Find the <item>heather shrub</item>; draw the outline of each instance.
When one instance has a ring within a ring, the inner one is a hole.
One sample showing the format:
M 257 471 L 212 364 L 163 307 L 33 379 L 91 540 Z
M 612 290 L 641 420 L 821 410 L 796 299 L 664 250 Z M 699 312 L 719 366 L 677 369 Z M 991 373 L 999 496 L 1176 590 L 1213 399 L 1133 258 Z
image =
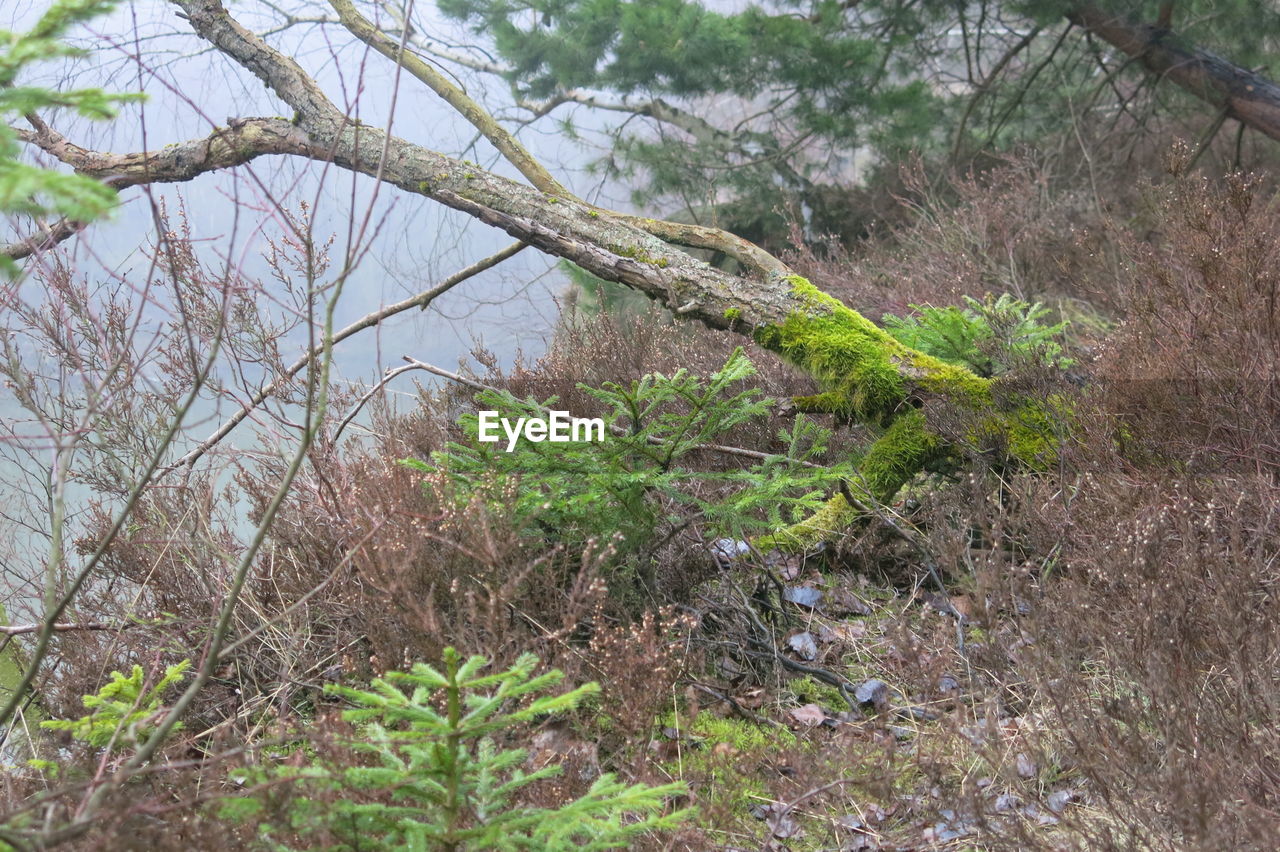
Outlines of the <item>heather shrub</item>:
M 449 818 L 434 795 L 444 766 L 431 746 L 449 702 L 413 661 L 481 653 L 492 670 L 534 680 L 529 652 L 600 692 L 548 715 L 521 719 L 470 741 L 464 763 L 487 814 L 510 814 L 513 844 L 585 796 L 608 826 L 627 829 L 618 815 L 698 805 L 698 820 L 621 840 L 635 848 L 912 848 L 968 843 L 991 850 L 1269 848 L 1277 830 L 1276 646 L 1277 398 L 1276 211 L 1260 181 L 1173 176 L 1126 217 L 1108 221 L 1028 168 L 963 181 L 945 203 L 918 193 L 900 230 L 846 252 L 812 246 L 811 261 L 846 284 L 851 304 L 894 314 L 885 323 L 906 342 L 998 378 L 997 394 L 1057 394 L 1071 420 L 1054 465 L 1035 471 L 1012 469 L 981 450 L 910 483 L 892 506 L 878 506 L 821 552 L 786 557 L 751 552 L 727 566 L 708 553 L 715 536 L 744 537 L 791 519 L 830 492 L 868 434 L 829 417 L 805 419 L 770 401 L 810 390 L 778 359 L 653 311 L 616 315 L 581 302 L 542 357 L 505 368 L 481 351 L 467 387 L 424 387 L 408 412 L 375 395 L 367 434 L 334 429 L 319 436 L 252 569 L 215 673 L 148 774 L 112 794 L 113 808 L 82 846 L 248 844 L 258 824 L 280 845 L 398 844 L 434 825 L 483 832 L 482 820 Z M 83 600 L 131 629 L 60 634 L 58 670 L 40 687 L 54 716 L 83 721 L 82 696 L 101 689 L 104 671 L 162 670 L 204 643 L 228 563 L 239 551 L 228 496 L 262 513 L 284 466 L 266 453 L 235 464 L 235 485 L 202 470 L 145 493 Z M 511 455 L 475 441 L 475 408 L 528 416 L 552 405 L 620 428 L 598 445 L 519 445 Z M 74 809 L 75 793 L 42 798 L 53 773 L 22 772 L 3 779 L 10 801 Z M 68 735 L 57 778 L 92 778 L 116 758 Z M 133 709 L 89 726 L 146 730 L 149 684 Z M 683 780 L 680 801 L 627 800 L 612 795 Z M 931 423 L 962 440 L 971 423 L 928 406 Z M 208 798 L 241 798 L 239 823 L 198 805 Z M 94 548 L 109 515 L 104 506 L 77 547 Z M 498 706 L 498 716 L 532 708 L 532 692 Z M 1113 326 L 1073 304 L 1094 294 Z M 876 680 L 886 687 L 862 703 L 857 689 Z
M 1025 484 L 1021 501 L 1007 501 L 994 529 L 1008 542 L 1010 529 L 1039 527 L 1041 544 L 1025 558 L 995 558 L 985 580 L 991 604 L 1019 614 L 1017 631 L 998 638 L 984 659 L 996 682 L 1019 696 L 1017 717 L 1028 720 L 1021 743 L 1032 764 L 1056 766 L 1079 807 L 1064 814 L 1055 831 L 1083 849 L 1272 848 L 1276 831 L 1279 694 L 1272 672 L 1280 632 L 1273 586 L 1278 546 L 1280 395 L 1275 354 L 1280 351 L 1275 265 L 1277 212 L 1252 179 L 1234 175 L 1219 183 L 1175 173 L 1171 180 L 1149 193 L 1162 212 L 1156 234 L 1118 234 L 1127 273 L 1115 289 L 1125 310 L 1077 406 L 1077 429 L 1056 475 Z M 1001 849 L 1052 848 L 1047 838 L 1008 829 L 990 833 Z
M 806 238 L 797 227 L 792 234 L 793 249 L 786 259 L 818 286 L 872 317 L 907 314 L 911 304 L 960 305 L 966 297 L 982 299 L 986 293 L 1007 293 L 1021 300 L 1046 302 L 1060 313 L 1079 312 L 1081 320 L 1092 320 L 1107 303 L 1118 260 L 1113 243 L 1099 232 L 1108 219 L 1102 207 L 1112 200 L 1092 197 L 1033 153 L 1002 156 L 964 172 L 916 160 L 903 166 L 884 191 L 892 199 L 886 226 L 853 243 L 842 243 L 831 237 Z M 1127 189 L 1116 185 L 1114 193 L 1122 198 Z

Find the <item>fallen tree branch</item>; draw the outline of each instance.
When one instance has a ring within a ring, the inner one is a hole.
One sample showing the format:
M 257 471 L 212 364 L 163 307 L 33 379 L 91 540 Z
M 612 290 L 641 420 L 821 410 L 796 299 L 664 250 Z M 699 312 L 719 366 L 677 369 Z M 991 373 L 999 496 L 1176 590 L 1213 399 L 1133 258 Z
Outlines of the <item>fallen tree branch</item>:
M 118 191 L 131 186 L 155 183 L 186 182 L 211 171 L 239 166 L 266 154 L 288 154 L 315 158 L 322 156 L 302 130 L 283 118 L 231 119 L 229 126 L 216 128 L 207 136 L 167 146 L 161 150 L 122 154 L 99 153 L 77 145 L 47 126 L 32 130 L 12 128 L 17 136 L 74 168 L 80 174 L 99 179 Z
M 190 179 L 197 172 L 245 161 L 263 153 L 293 153 L 373 177 L 466 214 L 552 256 L 567 259 L 592 274 L 642 292 L 687 319 L 747 336 L 802 368 L 823 386 L 826 409 L 884 427 L 884 436 L 873 445 L 859 466 L 869 499 L 886 501 L 926 463 L 950 451 L 919 410 L 926 400 L 943 399 L 980 415 L 974 431 L 993 438 L 1004 435 L 1014 461 L 1035 464 L 1054 451 L 1057 438 L 1045 426 L 1051 411 L 1033 401 L 1012 412 L 995 406 L 991 381 L 902 345 L 872 322 L 809 283 L 762 249 L 723 231 L 616 214 L 572 198 L 555 196 L 353 120 L 335 105 L 298 63 L 240 25 L 217 0 L 175 0 L 198 35 L 258 78 L 297 113 L 293 122 L 265 119 L 230 122 L 231 127 L 208 138 L 143 154 L 101 155 L 68 145 L 50 131 L 31 133 L 32 140 L 78 168 L 103 177 L 118 175 L 128 181 Z M 838 532 L 856 517 L 856 510 L 839 494 L 809 522 L 778 537 L 773 546 L 802 548 Z M 717 269 L 671 244 L 720 250 L 743 261 L 743 275 Z

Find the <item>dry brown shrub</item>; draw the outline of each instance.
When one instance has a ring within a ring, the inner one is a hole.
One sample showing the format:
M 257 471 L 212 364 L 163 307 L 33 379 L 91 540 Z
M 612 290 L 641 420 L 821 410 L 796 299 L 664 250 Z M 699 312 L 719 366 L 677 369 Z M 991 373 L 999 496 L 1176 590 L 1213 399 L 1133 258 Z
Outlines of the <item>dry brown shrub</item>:
M 1055 177 L 1047 164 L 1025 154 L 999 157 L 970 172 L 942 171 L 942 180 L 917 159 L 903 167 L 893 196 L 903 211 L 898 224 L 847 249 L 833 238 L 810 243 L 793 234 L 795 247 L 786 259 L 813 282 L 877 322 L 885 312 L 906 315 L 911 304 L 947 305 L 959 303 L 964 295 L 980 298 L 986 293 L 1009 293 L 1030 301 L 1068 302 L 1081 310 L 1093 279 L 1100 278 L 1112 261 L 1093 233 L 1106 218 L 1089 194 Z
M 1063 469 L 1032 487 L 1034 497 L 1013 513 L 1056 522 L 1059 540 L 1038 559 L 1047 576 L 1033 584 L 1011 572 L 993 578 L 1009 608 L 1024 601 L 1018 636 L 990 659 L 996 680 L 1018 695 L 1022 717 L 1031 720 L 1026 747 L 1083 795 L 1084 808 L 1070 810 L 1053 833 L 1010 833 L 1002 848 L 1051 848 L 1053 836 L 1090 849 L 1270 849 L 1280 826 L 1275 807 L 1280 788 L 1280 684 L 1274 676 L 1280 648 L 1276 585 L 1280 561 L 1280 383 L 1280 317 L 1276 304 L 1276 208 L 1261 197 L 1256 182 L 1236 175 L 1219 184 L 1177 174 L 1158 194 L 1163 213 L 1158 239 L 1122 239 L 1129 273 L 1117 288 L 1126 310 L 1124 323 L 1110 341 L 1079 411 L 1075 443 L 1067 452 Z

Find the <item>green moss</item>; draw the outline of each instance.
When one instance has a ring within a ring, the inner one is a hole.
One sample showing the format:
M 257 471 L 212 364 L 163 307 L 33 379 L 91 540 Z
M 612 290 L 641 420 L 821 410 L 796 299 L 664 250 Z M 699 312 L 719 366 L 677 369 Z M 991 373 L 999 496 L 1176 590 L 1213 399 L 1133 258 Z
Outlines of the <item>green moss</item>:
M 721 743 L 741 752 L 749 752 L 759 750 L 770 750 L 793 745 L 797 742 L 795 735 L 789 730 L 764 726 L 744 719 L 719 717 L 711 713 L 704 712 L 698 714 L 690 726 L 683 733 L 705 741 L 705 745 L 709 748 Z M 667 725 L 675 720 L 668 718 Z
M 969 441 L 980 447 L 997 447 L 1009 461 L 1031 470 L 1046 470 L 1057 462 L 1063 433 L 1070 427 L 1072 408 L 1070 402 L 1061 394 L 1052 394 L 1043 399 L 1020 397 L 1012 401 L 1004 401 L 1007 410 L 995 411 L 967 436 Z
M 659 268 L 664 268 L 670 264 L 666 258 L 654 258 L 646 253 L 638 247 L 634 246 L 614 246 L 614 253 L 622 257 L 626 257 Z
M 969 623 L 966 628 L 965 635 L 966 641 L 972 643 L 985 643 L 989 641 L 989 633 L 983 628 L 974 624 Z
M 905 402 L 907 393 L 904 371 L 925 391 L 942 395 L 968 406 L 979 407 L 991 402 L 990 382 L 966 370 L 907 348 L 881 328 L 799 276 L 790 276 L 791 295 L 800 305 L 780 325 L 762 327 L 756 334 L 759 343 L 783 355 L 805 370 L 828 390 L 844 398 L 843 413 L 871 420 L 886 420 Z
M 742 314 L 741 309 L 734 307 L 732 307 L 725 310 L 723 315 L 726 320 L 735 321 L 741 318 Z
M 755 334 L 759 343 L 778 352 L 805 370 L 828 390 L 839 394 L 848 413 L 865 418 L 883 418 L 905 399 L 904 383 L 891 358 L 896 341 L 867 320 L 801 278 L 792 277 L 792 294 L 800 303 L 800 308 L 794 311 L 779 325 L 761 327 Z
M 923 413 L 917 409 L 909 409 L 897 417 L 891 426 L 870 448 L 858 466 L 859 488 L 877 502 L 887 502 L 917 473 L 941 453 L 945 451 L 937 435 L 930 430 Z
M 909 348 L 870 321 L 797 275 L 786 278 L 795 306 L 781 323 L 758 328 L 756 341 L 801 367 L 822 385 L 823 393 L 796 400 L 801 409 L 851 416 L 886 428 L 858 465 L 858 478 L 849 483 L 852 494 L 871 503 L 887 503 L 914 475 L 951 454 L 910 398 L 915 392 L 940 397 L 978 416 L 969 438 L 977 447 L 1002 444 L 1011 460 L 1040 469 L 1056 458 L 1062 403 L 1021 400 L 1014 407 L 997 401 L 992 382 L 970 371 Z M 806 549 L 839 533 L 857 518 L 857 512 L 842 495 L 835 496 L 810 518 L 757 542 L 763 548 Z
M 919 374 L 917 381 L 921 388 L 928 392 L 946 396 L 954 402 L 973 408 L 989 405 L 992 400 L 990 381 L 962 367 L 944 362 L 927 355 L 906 350 L 910 353 L 908 361 Z
M 840 412 L 871 420 L 886 420 L 906 401 L 907 389 L 902 373 L 907 372 L 925 390 L 959 400 L 974 406 L 990 401 L 989 382 L 965 370 L 907 348 L 879 327 L 799 276 L 790 276 L 791 295 L 800 305 L 780 324 L 759 329 L 756 340 L 802 367 L 832 393 L 843 399 Z
M 683 748 L 678 757 L 667 763 L 668 769 L 695 789 L 703 813 L 717 814 L 734 813 L 745 814 L 749 804 L 762 798 L 769 799 L 765 777 L 758 771 L 744 771 L 744 767 L 757 767 L 765 763 L 768 755 L 776 755 L 778 749 L 796 746 L 797 738 L 791 731 L 781 728 L 766 727 L 741 719 L 716 717 L 713 713 L 704 712 L 699 714 L 688 728 L 680 730 L 682 734 L 701 741 L 700 746 Z M 662 722 L 669 726 L 674 720 L 669 714 Z M 721 830 L 725 826 L 710 826 Z
M 826 501 L 820 509 L 804 520 L 771 534 L 752 539 L 754 546 L 762 552 L 777 550 L 794 553 L 809 550 L 819 543 L 833 539 L 858 518 L 858 512 L 850 506 L 843 495 L 837 494 Z
M 805 675 L 791 681 L 788 685 L 789 691 L 795 696 L 798 703 L 817 703 L 825 709 L 838 712 L 847 711 L 849 707 L 839 689 L 828 684 L 818 681 L 810 675 Z
M 1053 421 L 1042 407 L 1027 405 L 1010 417 L 1005 433 L 1008 453 L 1011 458 L 1032 469 L 1046 469 L 1056 461 L 1059 447 L 1053 432 Z
M 934 432 L 930 430 L 923 413 L 917 409 L 909 408 L 900 414 L 868 450 L 858 465 L 858 479 L 849 482 L 850 491 L 865 502 L 879 504 L 888 502 L 908 481 L 932 462 L 949 451 Z M 811 548 L 820 542 L 830 540 L 859 518 L 859 512 L 841 493 L 826 501 L 823 507 L 805 520 L 756 541 L 756 546 L 763 550 L 775 548 L 792 552 Z
M 821 394 L 793 397 L 792 401 L 798 410 L 809 413 L 840 413 L 845 407 L 844 397 L 840 392 L 830 391 Z

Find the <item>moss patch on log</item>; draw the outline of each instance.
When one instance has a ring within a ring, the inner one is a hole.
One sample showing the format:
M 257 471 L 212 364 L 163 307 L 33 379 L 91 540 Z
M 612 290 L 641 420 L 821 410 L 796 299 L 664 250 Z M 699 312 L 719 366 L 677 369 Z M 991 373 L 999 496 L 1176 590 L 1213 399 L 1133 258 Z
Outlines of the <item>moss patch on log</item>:
M 756 340 L 763 346 L 777 352 L 805 370 L 825 387 L 824 402 L 839 404 L 839 413 L 874 422 L 888 423 L 909 396 L 908 379 L 922 391 L 947 397 L 968 407 L 982 407 L 991 404 L 990 382 L 964 369 L 909 349 L 863 316 L 797 275 L 788 279 L 797 307 L 782 323 L 757 329 Z
M 850 492 L 857 501 L 875 504 L 887 502 L 913 477 L 930 463 L 948 452 L 948 448 L 930 428 L 923 413 L 916 408 L 909 408 L 898 416 L 869 449 L 858 465 L 859 478 L 849 482 Z M 789 551 L 806 550 L 837 535 L 861 516 L 860 510 L 854 506 L 840 493 L 827 501 L 822 508 L 805 520 L 755 542 L 761 550 L 778 549 Z
M 977 416 L 967 440 L 976 447 L 997 447 L 1012 460 L 1026 467 L 1044 469 L 1056 459 L 1064 401 L 1033 399 L 997 400 L 991 380 L 909 348 L 870 321 L 797 275 L 787 278 L 796 307 L 780 324 L 760 327 L 754 335 L 760 344 L 798 365 L 821 384 L 823 393 L 798 400 L 801 409 L 827 411 L 886 427 L 859 464 L 859 479 L 849 484 L 855 500 L 887 503 L 912 477 L 953 450 L 928 423 L 918 404 L 923 397 L 939 397 Z M 763 549 L 803 550 L 835 536 L 858 518 L 858 510 L 839 494 L 808 519 L 756 542 Z

